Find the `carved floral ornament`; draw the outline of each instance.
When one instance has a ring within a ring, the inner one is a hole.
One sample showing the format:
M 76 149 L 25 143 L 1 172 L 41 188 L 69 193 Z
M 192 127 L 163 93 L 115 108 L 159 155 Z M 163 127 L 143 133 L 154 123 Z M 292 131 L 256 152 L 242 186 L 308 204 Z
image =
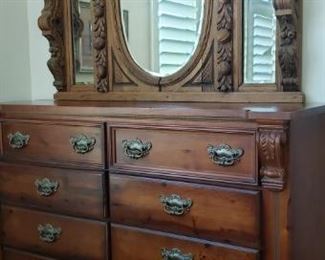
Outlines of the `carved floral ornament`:
M 237 66 L 234 47 L 238 45 L 234 42 L 235 30 L 238 25 L 238 20 L 235 16 L 238 2 L 234 0 L 205 0 L 206 6 L 204 15 L 205 19 L 200 42 L 197 50 L 189 63 L 174 76 L 157 78 L 136 67 L 123 42 L 120 31 L 122 26 L 119 15 L 115 14 L 119 7 L 119 0 L 92 0 L 94 18 L 93 23 L 94 73 L 95 79 L 95 87 L 98 92 L 103 93 L 111 91 L 129 91 L 131 88 L 133 93 L 138 90 L 153 91 L 165 89 L 172 92 L 178 92 L 181 88 L 184 93 L 188 86 L 202 92 L 227 92 L 238 91 L 234 81 Z M 39 26 L 50 44 L 51 57 L 48 62 L 48 66 L 54 77 L 54 85 L 59 92 L 70 91 L 72 82 L 71 67 L 66 65 L 72 52 L 65 33 L 69 32 L 64 25 L 68 23 L 66 15 L 70 0 L 44 0 L 45 5 L 39 20 Z M 298 0 L 273 0 L 278 20 L 278 45 L 277 52 L 279 69 L 278 76 L 278 84 L 283 91 L 299 91 L 299 71 L 299 53 L 298 12 Z

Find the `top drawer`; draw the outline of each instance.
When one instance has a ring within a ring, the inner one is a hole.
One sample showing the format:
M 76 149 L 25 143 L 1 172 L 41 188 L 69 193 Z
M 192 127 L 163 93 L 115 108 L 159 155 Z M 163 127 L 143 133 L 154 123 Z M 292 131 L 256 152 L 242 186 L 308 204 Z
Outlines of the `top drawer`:
M 104 168 L 104 158 L 103 151 L 104 147 L 103 140 L 104 131 L 103 125 L 99 124 L 76 123 L 72 124 L 66 123 L 40 122 L 42 123 L 28 122 L 16 122 L 8 121 L 2 123 L 2 132 L 3 154 L 4 159 L 9 160 L 18 160 L 38 162 L 49 164 L 61 164 L 74 166 L 78 168 L 82 167 L 91 168 Z
M 204 181 L 209 181 L 213 180 L 257 185 L 256 166 L 257 162 L 256 155 L 256 139 L 254 131 L 225 131 L 215 132 L 211 130 L 207 131 L 190 129 L 178 130 L 174 130 L 146 128 L 128 128 L 112 127 L 112 153 L 111 166 L 113 170 L 138 173 L 155 174 L 200 179 Z

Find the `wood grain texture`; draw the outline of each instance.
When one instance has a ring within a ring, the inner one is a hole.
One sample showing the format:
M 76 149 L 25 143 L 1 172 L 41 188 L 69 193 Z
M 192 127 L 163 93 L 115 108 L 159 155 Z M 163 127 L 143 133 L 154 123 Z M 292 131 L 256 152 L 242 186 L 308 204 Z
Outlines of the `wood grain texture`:
M 260 226 L 260 199 L 259 192 L 230 189 L 217 188 L 208 186 L 184 184 L 184 183 L 156 180 L 115 175 L 110 175 L 110 182 L 111 218 L 113 222 L 123 224 L 147 228 L 184 235 L 187 235 L 214 241 L 237 244 L 249 247 L 259 248 Z M 169 196 L 173 194 L 179 195 L 182 198 L 191 200 L 193 204 L 186 213 L 180 216 L 169 215 L 164 211 L 164 207 L 160 200 L 162 196 Z
M 102 173 L 60 169 L 22 165 L 0 163 L 0 192 L 2 200 L 19 205 L 27 205 L 51 211 L 63 213 L 72 215 L 81 216 L 99 219 L 103 219 L 106 215 L 104 201 L 105 190 L 103 190 L 104 184 L 104 177 Z M 42 196 L 37 192 L 37 188 L 35 184 L 35 180 L 41 180 L 47 177 L 49 180 L 58 182 L 58 190 L 50 196 Z
M 51 258 L 38 255 L 22 251 L 14 249 L 9 248 L 5 248 L 4 251 L 4 260 L 54 260 L 54 258 Z
M 127 128 L 115 128 L 112 125 L 111 130 L 112 157 L 111 167 L 117 170 L 142 171 L 152 175 L 156 172 L 165 173 L 167 175 L 180 175 L 184 177 L 214 181 L 220 181 L 253 184 L 257 184 L 257 177 L 255 169 L 256 165 L 256 155 L 255 132 L 228 131 L 225 129 L 221 132 L 199 131 L 192 129 L 180 128 L 168 131 L 164 130 L 145 128 L 138 126 Z M 226 167 L 215 164 L 209 157 L 208 148 L 209 145 L 227 144 L 234 148 L 242 148 L 245 154 L 232 166 Z M 128 158 L 124 153 L 122 145 L 123 140 L 134 140 L 138 138 L 144 142 L 152 142 L 152 148 L 147 156 L 138 160 Z
M 227 246 L 227 245 L 183 237 L 180 237 L 168 234 L 132 228 L 129 228 L 117 225 L 112 225 L 112 245 L 114 249 L 112 253 L 112 260 L 123 260 L 127 259 L 138 260 L 158 260 L 162 259 L 161 250 L 165 248 L 171 249 L 174 248 L 178 248 L 183 252 L 192 254 L 194 259 L 203 260 L 217 260 L 230 259 L 251 260 L 255 260 L 259 259 L 257 250 L 248 249 L 244 248 Z M 123 245 L 129 245 L 126 247 Z
M 45 254 L 49 257 L 71 259 L 85 259 L 100 260 L 107 259 L 107 228 L 105 223 L 71 218 L 34 211 L 13 207 L 3 205 L 1 213 L 3 237 L 3 244 L 7 246 L 18 248 L 24 250 L 28 250 L 32 249 L 33 251 L 41 254 Z M 50 224 L 56 227 L 60 227 L 62 231 L 58 239 L 52 243 L 47 243 L 39 239 L 38 225 Z
M 41 162 L 51 165 L 56 164 L 69 165 L 73 165 L 76 167 L 95 168 L 102 169 L 104 166 L 104 158 L 103 151 L 104 147 L 103 140 L 103 129 L 102 125 L 91 124 L 83 123 L 65 124 L 53 122 L 19 122 L 4 122 L 2 139 L 4 144 L 4 158 L 9 160 L 28 161 Z M 93 150 L 85 154 L 79 154 L 74 151 L 71 143 L 70 142 L 71 137 L 77 136 L 83 134 L 91 138 L 96 138 L 96 143 Z M 8 134 L 9 135 L 18 132 L 30 135 L 30 140 L 27 146 L 22 149 L 13 149 L 9 144 Z

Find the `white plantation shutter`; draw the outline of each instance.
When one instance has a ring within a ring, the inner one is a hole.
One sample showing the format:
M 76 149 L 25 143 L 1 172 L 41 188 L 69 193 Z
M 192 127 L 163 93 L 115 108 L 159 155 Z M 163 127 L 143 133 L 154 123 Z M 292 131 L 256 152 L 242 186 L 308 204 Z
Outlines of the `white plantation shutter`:
M 181 67 L 189 58 L 194 50 L 199 31 L 201 10 L 201 0 L 158 0 L 158 43 L 158 62 L 159 72 L 169 74 Z
M 251 0 L 245 2 L 245 46 L 245 83 L 274 83 L 276 74 L 276 19 L 272 0 Z
M 252 78 L 254 82 L 275 82 L 275 39 L 275 20 L 273 19 L 257 13 L 254 13 L 254 22 L 253 43 L 254 47 L 253 52 L 253 74 Z

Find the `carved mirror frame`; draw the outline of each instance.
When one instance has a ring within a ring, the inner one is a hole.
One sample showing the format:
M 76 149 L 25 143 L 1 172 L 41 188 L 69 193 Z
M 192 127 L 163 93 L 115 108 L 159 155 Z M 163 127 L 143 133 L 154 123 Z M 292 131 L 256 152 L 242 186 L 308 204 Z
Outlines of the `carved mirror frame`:
M 124 38 L 120 8 L 120 0 L 91 0 L 94 14 L 93 29 L 94 69 L 95 84 L 86 86 L 74 84 L 72 20 L 72 11 L 73 7 L 70 0 L 44 0 L 45 5 L 39 20 L 39 26 L 45 37 L 49 40 L 51 57 L 48 62 L 48 66 L 54 77 L 54 85 L 59 92 L 54 96 L 58 100 L 102 100 L 184 101 L 219 102 L 303 102 L 304 97 L 300 90 L 300 74 L 301 62 L 300 58 L 301 28 L 301 9 L 299 0 L 273 0 L 277 18 L 277 69 L 276 84 L 244 84 L 243 77 L 243 0 L 205 0 L 204 17 L 201 34 L 198 46 L 193 56 L 185 66 L 175 73 L 166 77 L 160 77 L 154 76 L 140 67 L 131 56 Z

